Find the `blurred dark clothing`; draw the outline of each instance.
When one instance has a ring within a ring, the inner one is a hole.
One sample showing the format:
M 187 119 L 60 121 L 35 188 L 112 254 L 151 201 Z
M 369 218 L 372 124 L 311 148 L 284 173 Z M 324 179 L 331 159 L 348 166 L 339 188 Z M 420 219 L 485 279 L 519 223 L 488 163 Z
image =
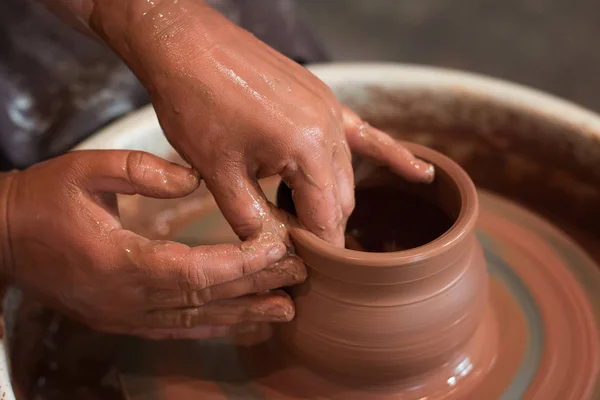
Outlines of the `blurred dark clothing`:
M 0 0 L 0 170 L 22 168 L 65 152 L 89 135 L 115 119 L 148 103 L 147 93 L 131 72 L 109 48 L 77 32 L 60 21 L 34 0 Z M 326 56 L 303 20 L 295 0 L 208 0 L 211 4 L 233 22 L 243 27 L 276 49 L 300 63 L 323 62 Z

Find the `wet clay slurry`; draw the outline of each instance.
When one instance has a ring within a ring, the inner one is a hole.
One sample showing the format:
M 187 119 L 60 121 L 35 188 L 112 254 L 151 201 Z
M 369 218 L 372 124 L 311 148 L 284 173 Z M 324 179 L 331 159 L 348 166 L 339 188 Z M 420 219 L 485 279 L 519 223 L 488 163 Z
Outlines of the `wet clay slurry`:
M 558 384 L 567 393 L 573 389 L 573 395 L 567 399 L 596 399 L 600 393 L 600 387 L 592 387 L 597 380 L 598 334 L 596 327 L 600 322 L 600 300 L 597 295 L 600 284 L 596 265 L 562 233 L 520 207 L 486 192 L 480 192 L 481 208 L 477 229 L 493 279 L 490 283 L 490 305 L 496 316 L 498 351 L 491 370 L 476 384 L 472 395 L 455 398 L 476 400 L 501 398 L 495 393 L 504 393 L 503 399 L 564 399 L 552 395 Z M 294 365 L 286 365 L 278 352 L 275 361 L 267 363 L 271 349 L 266 330 L 241 332 L 236 339 L 245 346 L 235 347 L 224 341 L 196 342 L 163 342 L 128 340 L 121 347 L 121 379 L 130 400 L 205 399 L 231 400 L 302 399 L 311 398 L 362 400 L 366 398 L 411 399 L 420 397 L 405 393 L 369 395 L 354 388 L 345 387 Z M 70 394 L 79 399 L 117 399 L 117 393 L 106 396 L 102 384 L 113 379 L 104 378 L 91 381 L 64 370 L 75 371 L 89 362 L 90 342 L 96 348 L 107 341 L 91 331 L 87 335 L 86 346 L 65 346 L 66 341 L 81 343 L 61 325 L 62 342 L 49 344 L 52 350 L 41 353 L 22 343 L 13 343 L 11 357 L 20 365 L 29 363 L 29 372 L 23 370 L 34 386 L 33 392 L 45 399 L 66 399 Z M 216 231 L 226 241 L 237 240 L 215 206 L 181 233 L 188 237 L 193 234 L 200 241 L 213 242 L 212 233 Z M 47 338 L 36 334 L 36 329 L 54 330 L 54 319 L 28 315 L 19 322 L 19 331 L 28 331 L 32 339 L 46 343 Z M 556 313 L 540 305 L 552 297 L 561 302 L 565 291 L 575 294 L 576 303 L 568 302 L 558 308 Z M 263 186 L 270 199 L 274 200 L 278 181 L 271 181 Z M 98 377 L 104 374 L 98 364 L 111 366 L 112 359 L 106 358 L 91 366 Z M 551 382 L 542 398 L 535 393 Z M 19 391 L 26 382 L 15 376 Z M 46 366 L 52 374 L 36 375 Z M 563 272 L 548 274 L 547 268 Z M 527 289 L 537 284 L 539 288 L 531 292 Z M 520 229 L 521 235 L 512 235 L 516 228 Z M 110 357 L 111 352 L 104 351 L 104 357 Z M 532 240 L 537 246 L 527 246 Z M 540 261 L 540 252 L 546 256 Z
M 477 229 L 491 275 L 488 322 L 480 325 L 490 333 L 477 333 L 472 343 L 483 337 L 485 346 L 479 355 L 486 358 L 485 350 L 496 349 L 496 357 L 491 365 L 475 361 L 463 363 L 458 371 L 469 371 L 460 381 L 453 370 L 444 377 L 448 386 L 454 385 L 447 398 L 480 400 L 501 398 L 509 400 L 526 399 L 574 400 L 599 398 L 600 390 L 597 381 L 599 352 L 597 327 L 600 323 L 600 279 L 596 264 L 562 233 L 526 210 L 484 191 L 480 192 L 481 208 Z M 395 388 L 393 393 L 380 389 L 376 392 L 365 392 L 354 386 L 340 384 L 286 360 L 271 344 L 268 329 L 250 329 L 236 335 L 237 347 L 229 341 L 184 342 L 163 342 L 128 340 L 121 347 L 121 377 L 124 389 L 131 400 L 204 399 L 252 400 L 317 398 L 346 400 L 381 399 L 420 399 L 418 392 Z M 71 392 L 81 399 L 116 398 L 102 395 L 106 390 L 94 387 L 94 382 L 112 381 L 106 377 L 93 381 L 63 371 L 75 371 L 89 361 L 89 346 L 65 346 L 59 342 L 51 353 L 39 355 L 29 347 L 15 343 L 10 356 L 20 364 L 32 356 L 39 358 L 38 366 L 29 372 L 37 394 L 49 399 L 64 399 Z M 213 204 L 201 210 L 164 203 L 164 214 L 175 216 L 170 231 L 187 240 L 194 237 L 195 243 L 234 242 L 238 240 Z M 263 188 L 269 199 L 274 202 L 279 181 L 272 180 L 264 183 Z M 36 336 L 30 325 L 45 323 L 29 316 L 19 328 Z M 35 375 L 42 365 L 49 367 L 53 374 Z M 101 368 L 94 364 L 95 376 L 102 376 Z M 184 225 L 187 218 L 188 227 L 177 232 L 177 228 Z M 58 353 L 73 356 L 55 359 Z M 99 361 L 110 367 L 111 359 Z M 470 395 L 460 393 L 468 388 L 472 388 Z M 71 335 L 64 330 L 64 343 Z M 147 207 L 146 203 L 140 200 L 138 207 Z M 54 330 L 52 321 L 46 329 Z M 161 208 L 153 203 L 151 210 Z M 144 219 L 150 219 L 150 215 L 143 213 Z
M 484 393 L 502 393 L 504 388 L 510 383 L 523 358 L 526 330 L 525 319 L 503 284 L 492 280 L 490 295 L 490 305 L 493 309 L 476 334 L 474 343 L 478 348 L 483 342 L 488 345 L 474 351 L 470 345 L 464 349 L 464 362 L 460 365 L 447 365 L 421 378 L 407 381 L 394 387 L 365 388 L 358 385 L 341 384 L 306 368 L 281 354 L 268 339 L 271 333 L 269 326 L 262 326 L 259 330 L 240 334 L 229 343 L 223 342 L 214 345 L 212 349 L 201 344 L 196 345 L 176 343 L 155 343 L 140 359 L 148 368 L 145 373 L 134 373 L 124 378 L 128 397 L 132 400 L 159 399 L 173 399 L 190 400 L 201 394 L 203 399 L 213 400 L 238 399 L 280 399 L 284 400 L 307 399 L 363 400 L 368 399 L 421 399 L 425 396 L 429 399 L 474 399 L 488 398 L 469 396 L 469 390 L 481 383 L 483 379 L 493 373 L 495 378 L 486 384 Z M 496 340 L 505 347 L 494 359 L 488 356 L 497 349 L 489 345 Z M 225 349 L 228 345 L 237 349 L 234 357 Z M 487 364 L 480 363 L 481 359 L 487 359 Z M 465 369 L 469 372 L 461 376 Z
M 480 355 L 487 358 L 485 351 L 494 350 L 496 355 L 491 365 L 473 361 L 464 363 L 458 371 L 469 370 L 461 382 L 454 369 L 439 374 L 452 389 L 443 387 L 446 397 L 429 391 L 428 399 L 539 399 L 561 400 L 596 399 L 600 393 L 597 377 L 599 353 L 597 327 L 600 322 L 600 300 L 596 295 L 600 286 L 600 277 L 596 264 L 562 233 L 526 210 L 492 194 L 480 191 L 481 207 L 477 228 L 491 275 L 488 312 L 474 343 L 483 338 L 484 346 Z M 340 400 L 388 399 L 415 400 L 426 396 L 418 391 L 395 387 L 395 392 L 380 390 L 366 392 L 348 382 L 341 384 L 285 358 L 272 343 L 268 327 L 240 334 L 233 341 L 195 342 L 151 342 L 134 340 L 123 345 L 122 381 L 129 400 L 206 399 L 290 400 L 314 398 Z M 223 219 L 219 224 L 201 229 L 211 229 L 227 223 Z M 275 187 L 264 189 L 272 195 Z
M 598 267 L 585 253 L 560 231 L 535 215 L 525 212 L 513 203 L 500 201 L 496 198 L 490 198 L 490 208 L 497 212 L 484 212 L 479 224 L 482 231 L 493 231 L 496 242 L 507 244 L 503 246 L 497 244 L 495 249 L 518 274 L 533 298 L 540 317 L 543 321 L 543 343 L 538 367 L 523 397 L 527 399 L 534 398 L 574 400 L 596 398 L 600 395 L 598 376 L 600 357 L 598 329 L 599 324 L 600 302 L 598 295 L 600 276 Z
M 477 200 L 473 188 L 459 190 L 452 183 L 458 179 L 443 160 L 435 160 L 411 146 L 415 153 L 436 165 L 437 179 L 433 185 L 421 186 L 405 183 L 379 169 L 370 169 L 371 175 L 357 183 L 357 193 L 373 194 L 381 186 L 388 192 L 402 192 L 405 199 L 416 196 L 440 206 L 455 224 L 437 239 L 420 248 L 399 252 L 367 253 L 335 248 L 336 256 L 331 258 L 330 247 L 300 230 L 291 230 L 297 250 L 309 266 L 308 282 L 292 290 L 297 312 L 293 323 L 274 326 L 274 339 L 270 327 L 238 335 L 230 341 L 196 346 L 144 343 L 139 354 L 150 368 L 124 366 L 124 380 L 129 396 L 135 400 L 147 398 L 148 388 L 159 399 L 203 394 L 203 398 L 291 399 L 308 398 L 348 399 L 430 399 L 533 398 L 543 393 L 545 398 L 588 399 L 596 379 L 598 354 L 596 325 L 582 289 L 567 270 L 565 262 L 549 248 L 528 248 L 535 240 L 519 233 L 519 224 L 537 225 L 517 213 L 510 225 L 498 222 L 504 218 L 484 208 L 479 224 L 483 229 L 488 267 L 493 277 L 489 282 L 470 221 L 476 218 Z M 440 253 L 427 257 L 429 245 L 441 246 L 445 262 L 431 263 Z M 277 202 L 291 211 L 288 192 L 281 185 Z M 369 245 L 348 234 L 347 246 L 367 250 Z M 586 373 L 573 377 L 573 363 L 584 366 Z M 529 259 L 537 251 L 544 251 L 545 259 Z M 566 340 L 566 349 L 556 342 L 558 336 Z M 488 202 L 498 209 L 493 197 L 485 196 Z M 489 238 L 501 238 L 503 247 Z M 195 367 L 193 377 L 186 371 Z M 593 270 L 593 264 L 581 267 Z M 565 396 L 553 398 L 555 392 Z M 549 273 L 546 268 L 559 270 Z

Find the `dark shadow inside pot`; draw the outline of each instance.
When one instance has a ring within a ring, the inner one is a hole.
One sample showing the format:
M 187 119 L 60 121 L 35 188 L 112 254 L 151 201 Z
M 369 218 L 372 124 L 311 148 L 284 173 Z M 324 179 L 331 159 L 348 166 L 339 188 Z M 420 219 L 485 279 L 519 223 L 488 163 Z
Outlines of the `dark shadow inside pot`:
M 380 167 L 361 159 L 355 159 L 354 165 L 355 175 L 355 208 L 348 221 L 346 229 L 346 248 L 368 252 L 389 252 L 413 249 L 434 241 L 448 231 L 456 221 L 460 213 L 462 203 L 459 189 L 456 183 L 442 170 L 438 171 L 435 181 L 431 184 L 411 183 L 396 175 L 384 167 Z M 297 215 L 290 188 L 282 182 L 277 191 L 277 205 L 290 214 Z

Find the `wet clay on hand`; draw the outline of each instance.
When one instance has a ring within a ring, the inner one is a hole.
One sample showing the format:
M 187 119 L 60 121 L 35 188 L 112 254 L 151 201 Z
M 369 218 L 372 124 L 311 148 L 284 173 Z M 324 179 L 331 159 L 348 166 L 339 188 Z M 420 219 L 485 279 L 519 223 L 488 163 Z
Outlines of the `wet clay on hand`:
M 358 161 L 356 170 L 370 171 L 361 177 L 356 189 L 356 210 L 349 220 L 346 239 L 347 249 L 333 248 L 306 230 L 292 229 L 291 234 L 299 255 L 307 263 L 308 277 L 306 283 L 289 289 L 296 306 L 296 318 L 290 323 L 275 328 L 275 336 L 280 345 L 309 368 L 346 383 L 365 385 L 421 385 L 432 393 L 448 387 L 445 373 L 459 367 L 467 357 L 477 371 L 485 371 L 493 361 L 495 345 L 486 314 L 488 307 L 488 277 L 484 258 L 473 231 L 478 212 L 478 205 L 475 187 L 463 170 L 445 156 L 420 146 L 406 144 L 410 150 L 436 166 L 436 180 L 430 184 L 408 183 L 385 168 L 369 167 L 363 169 Z M 295 211 L 288 188 L 282 184 L 278 193 L 278 205 L 294 215 Z M 464 380 L 472 386 L 477 382 L 475 373 Z
M 116 193 L 128 195 L 136 194 L 162 199 L 183 197 L 193 192 L 200 185 L 197 172 L 147 153 L 132 151 L 76 151 L 34 166 L 24 171 L 4 175 L 0 183 L 2 226 L 2 273 L 4 280 L 19 287 L 45 304 L 100 331 L 156 338 L 205 338 L 230 334 L 233 326 L 244 323 L 289 321 L 294 315 L 293 304 L 284 292 L 264 293 L 269 290 L 302 282 L 305 267 L 299 259 L 287 256 L 287 247 L 281 239 L 266 234 L 241 243 L 191 247 L 184 244 L 162 240 L 152 241 L 122 227 L 116 204 Z M 287 270 L 297 273 L 283 275 L 278 272 Z
M 257 182 L 262 178 L 279 175 L 292 187 L 300 223 L 318 236 L 338 247 L 343 247 L 345 223 L 354 206 L 353 174 L 350 151 L 376 159 L 410 181 L 430 182 L 434 173 L 432 166 L 416 158 L 404 147 L 382 132 L 369 126 L 350 110 L 341 106 L 328 87 L 310 72 L 235 25 L 201 0 L 155 0 L 89 0 L 82 5 L 62 8 L 78 15 L 80 21 L 85 21 L 93 32 L 109 44 L 127 63 L 149 91 L 162 128 L 173 147 L 199 172 L 224 215 L 239 237 L 245 239 L 267 232 L 285 238 L 282 221 L 266 199 Z M 62 0 L 66 6 L 73 2 Z

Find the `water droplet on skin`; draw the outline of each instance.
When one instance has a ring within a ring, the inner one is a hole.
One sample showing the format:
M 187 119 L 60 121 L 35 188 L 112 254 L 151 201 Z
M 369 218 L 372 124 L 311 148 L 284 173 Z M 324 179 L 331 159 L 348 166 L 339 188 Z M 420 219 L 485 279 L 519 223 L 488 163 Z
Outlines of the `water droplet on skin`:
M 363 138 L 367 136 L 368 124 L 364 123 L 362 123 L 358 128 L 358 135 Z

